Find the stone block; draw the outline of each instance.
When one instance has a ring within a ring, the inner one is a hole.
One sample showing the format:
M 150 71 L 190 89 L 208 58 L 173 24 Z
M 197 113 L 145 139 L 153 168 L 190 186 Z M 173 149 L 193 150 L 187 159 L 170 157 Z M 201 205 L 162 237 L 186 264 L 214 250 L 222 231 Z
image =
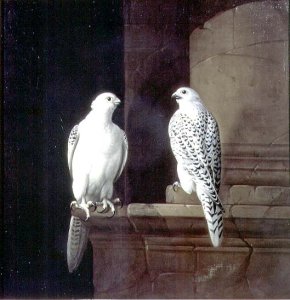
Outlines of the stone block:
M 276 186 L 278 187 L 272 186 L 258 186 L 255 190 L 255 202 L 260 203 L 266 205 L 290 205 L 290 188 L 288 187 L 282 187 Z
M 200 218 L 201 217 L 195 218 L 197 217 L 192 217 L 188 218 L 183 218 L 181 223 L 180 219 L 176 218 L 166 218 L 166 222 L 169 232 L 174 233 L 182 232 L 184 234 L 195 236 L 208 236 L 208 234 L 207 225 L 204 217 Z
M 290 206 L 272 206 L 274 207 L 270 207 L 265 213 L 263 217 L 263 218 L 268 219 L 279 219 L 290 220 Z
M 159 298 L 182 299 L 187 298 L 194 298 L 194 289 L 193 274 L 167 273 L 164 274 L 160 274 L 153 284 L 153 290 L 156 297 Z
M 254 248 L 249 263 L 248 269 L 246 275 L 251 293 L 253 294 L 254 298 L 290 298 L 290 287 L 289 283 L 290 273 L 290 249 L 270 248 L 263 249 Z
M 173 204 L 130 204 L 128 207 L 128 216 L 131 217 L 188 217 L 203 217 L 203 213 L 201 205 L 195 205 Z
M 234 220 L 234 224 L 236 225 L 236 229 L 239 233 L 242 238 L 256 238 L 265 239 L 274 238 L 278 239 L 283 238 L 290 238 L 290 232 L 289 230 L 290 222 L 289 218 L 281 219 L 277 219 L 271 218 L 267 219 L 263 218 L 238 218 Z
M 168 185 L 166 189 L 166 203 L 173 203 L 178 204 L 176 203 L 183 204 L 200 204 L 200 203 L 197 197 L 196 193 L 188 194 L 180 187 L 177 191 L 174 191 L 172 185 Z
M 90 235 L 93 247 L 93 267 L 94 271 L 93 276 L 94 285 L 96 293 L 117 292 L 128 289 L 135 285 L 142 278 L 146 272 L 146 265 L 145 252 L 141 240 L 135 236 L 109 234 L 110 236 L 98 233 L 98 230 L 94 230 Z
M 223 181 L 220 187 L 219 196 L 223 204 L 224 205 L 228 205 L 233 204 L 232 200 L 230 196 L 230 186 L 225 184 L 223 184 Z M 223 179 L 223 176 L 222 177 Z
M 202 61 L 211 57 L 219 54 L 224 53 L 234 48 L 233 39 L 233 31 L 234 33 L 233 24 L 233 10 L 229 10 L 215 17 L 205 23 L 202 29 L 197 29 L 193 31 L 190 37 L 190 68 L 192 68 Z
M 104 292 L 97 292 L 95 289 L 94 298 L 97 299 L 139 299 L 154 298 L 154 294 L 152 288 L 152 284 L 148 274 L 144 272 L 144 275 L 137 281 L 135 285 L 130 286 L 126 288 L 123 288 L 119 290 L 112 290 Z
M 194 272 L 195 264 L 194 254 L 193 253 L 194 243 L 191 238 L 163 237 L 154 237 L 146 236 L 144 237 L 146 252 L 146 259 L 148 267 L 148 270 L 153 281 L 160 273 L 183 273 Z
M 290 249 L 290 239 L 284 238 L 261 238 L 257 237 L 259 238 L 244 238 L 245 242 L 253 248 L 267 248 L 286 249 Z
M 261 185 L 263 186 L 267 184 L 271 186 L 275 185 L 280 186 L 287 186 L 289 183 L 289 166 L 282 169 L 276 169 L 275 172 L 271 169 L 266 169 L 257 171 L 253 168 L 246 167 L 241 169 L 235 169 L 235 165 L 231 165 L 228 161 L 224 168 L 224 173 L 223 180 L 226 184 L 233 185 Z M 273 160 L 271 164 L 275 168 L 277 166 L 275 161 Z
M 155 245 L 154 249 L 150 248 L 147 248 L 147 260 L 149 272 L 157 273 L 161 273 L 188 272 L 194 272 L 194 256 L 191 247 L 186 247 L 182 246 L 176 247 L 161 246 L 157 248 Z
M 194 250 L 197 256 L 196 266 L 197 270 L 195 274 L 194 280 L 196 284 L 196 297 L 201 298 L 242 298 L 249 297 L 250 293 L 247 287 L 245 276 L 250 252 L 248 247 L 229 247 L 211 248 L 199 247 Z M 230 278 L 230 284 L 228 283 Z
M 233 9 L 234 11 L 234 43 L 235 47 L 243 47 L 252 44 L 277 40 L 288 40 L 288 1 L 268 1 L 254 2 L 239 6 Z
M 234 205 L 231 210 L 232 216 L 232 217 L 237 218 L 245 218 L 274 219 L 290 219 L 290 207 L 288 206 L 276 206 L 278 207 L 264 206 L 266 205 L 261 206 L 255 205 L 256 206 L 250 205 Z
M 290 187 L 268 186 L 257 186 L 257 187 L 246 185 L 235 185 L 230 188 L 230 195 L 231 199 L 234 204 L 250 204 L 271 206 L 272 205 L 281 205 L 281 206 L 290 204 Z
M 235 204 L 239 204 L 252 203 L 254 199 L 255 189 L 255 187 L 254 186 L 244 185 L 235 185 L 230 188 L 230 197 L 233 203 Z

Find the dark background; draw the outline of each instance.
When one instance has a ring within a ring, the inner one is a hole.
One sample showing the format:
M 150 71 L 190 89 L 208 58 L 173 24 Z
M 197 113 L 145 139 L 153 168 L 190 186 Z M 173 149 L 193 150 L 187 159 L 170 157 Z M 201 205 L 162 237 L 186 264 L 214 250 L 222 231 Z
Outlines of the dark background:
M 4 164 L 3 182 L 4 219 L 2 251 L 4 251 L 1 273 L 2 281 L 2 297 L 32 297 L 36 298 L 57 297 L 93 297 L 91 254 L 90 246 L 78 271 L 72 275 L 68 273 L 66 263 L 66 242 L 70 215 L 69 204 L 72 199 L 71 186 L 67 165 L 66 152 L 67 137 L 71 128 L 87 114 L 93 97 L 102 90 L 110 90 L 123 99 L 123 56 L 122 12 L 121 1 L 4 1 L 2 5 L 4 44 L 3 120 Z M 123 108 L 115 112 L 115 122 L 123 127 Z

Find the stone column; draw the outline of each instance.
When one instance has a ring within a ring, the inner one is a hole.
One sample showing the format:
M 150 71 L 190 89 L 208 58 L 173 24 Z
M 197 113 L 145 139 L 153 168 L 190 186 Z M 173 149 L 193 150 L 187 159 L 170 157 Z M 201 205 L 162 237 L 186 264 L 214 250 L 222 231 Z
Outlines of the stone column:
M 217 118 L 220 126 L 223 155 L 223 185 L 221 193 L 225 203 L 281 205 L 290 205 L 289 194 L 289 131 L 288 86 L 289 82 L 288 67 L 288 0 L 248 3 L 229 10 L 213 18 L 205 23 L 202 29 L 195 29 L 190 36 L 190 85 L 199 92 L 207 106 Z

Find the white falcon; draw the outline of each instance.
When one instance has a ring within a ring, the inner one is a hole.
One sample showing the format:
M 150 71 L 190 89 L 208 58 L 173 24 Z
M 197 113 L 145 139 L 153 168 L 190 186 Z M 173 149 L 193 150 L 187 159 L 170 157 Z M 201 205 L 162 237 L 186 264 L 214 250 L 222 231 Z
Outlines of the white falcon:
M 221 177 L 221 151 L 218 125 L 212 114 L 207 110 L 198 94 L 193 89 L 186 87 L 181 87 L 171 96 L 178 102 L 179 108 L 173 115 L 169 124 L 169 134 L 171 147 L 174 155 L 177 161 L 177 171 L 180 183 L 177 182 L 172 185 L 175 191 L 180 185 L 186 193 L 190 194 L 195 191 L 202 205 L 212 243 L 216 247 L 221 244 L 223 232 L 223 219 L 222 214 L 224 210 L 218 195 Z
M 95 208 L 102 206 L 100 213 L 111 211 L 113 216 L 115 212 L 115 205 L 121 205 L 119 198 L 112 199 L 113 193 L 113 184 L 120 176 L 124 168 L 127 159 L 128 145 L 125 132 L 112 122 L 112 116 L 115 109 L 121 102 L 113 93 L 103 93 L 98 95 L 91 105 L 91 110 L 84 120 L 74 126 L 70 134 L 68 142 L 68 163 L 70 172 L 72 179 L 72 188 L 74 196 L 76 200 L 71 203 L 71 208 L 77 207 L 85 211 L 86 217 L 86 221 L 90 216 L 90 208 Z M 87 244 L 89 230 L 78 217 L 72 216 L 71 218 L 67 246 L 67 259 L 69 272 L 73 272 L 77 268 L 80 263 Z

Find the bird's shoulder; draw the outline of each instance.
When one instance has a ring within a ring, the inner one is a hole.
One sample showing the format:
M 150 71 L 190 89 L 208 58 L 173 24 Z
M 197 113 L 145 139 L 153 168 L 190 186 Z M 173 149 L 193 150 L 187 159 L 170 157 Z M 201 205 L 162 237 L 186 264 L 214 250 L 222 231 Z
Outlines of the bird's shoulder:
M 126 136 L 125 132 L 116 124 L 112 122 L 110 125 L 111 130 L 113 131 L 120 136 L 124 137 L 123 136 L 125 135 Z
M 75 143 L 78 137 L 79 133 L 79 124 L 78 124 L 74 125 L 74 126 L 70 132 L 68 140 L 68 144 L 71 146 L 73 146 Z
M 171 118 L 169 123 L 169 127 L 176 126 L 180 127 L 195 126 L 199 123 L 204 121 L 207 117 L 207 111 L 201 110 L 185 111 L 181 110 L 177 110 L 173 115 Z

